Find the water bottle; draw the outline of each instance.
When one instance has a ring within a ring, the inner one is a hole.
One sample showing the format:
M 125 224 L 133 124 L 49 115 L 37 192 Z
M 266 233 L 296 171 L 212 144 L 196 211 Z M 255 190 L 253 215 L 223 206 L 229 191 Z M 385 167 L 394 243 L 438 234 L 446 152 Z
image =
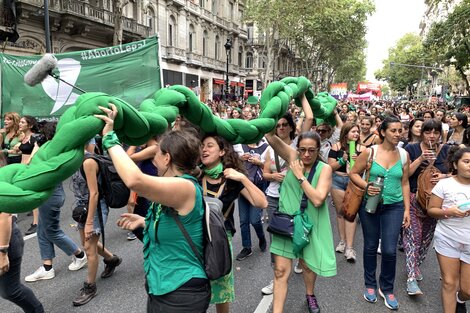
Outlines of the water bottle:
M 384 184 L 384 177 L 380 176 L 377 176 L 376 180 L 370 184 L 376 187 L 380 188 L 380 192 L 377 194 L 373 196 L 368 196 L 367 202 L 365 207 L 365 211 L 369 213 L 374 214 L 375 213 L 381 197 Z

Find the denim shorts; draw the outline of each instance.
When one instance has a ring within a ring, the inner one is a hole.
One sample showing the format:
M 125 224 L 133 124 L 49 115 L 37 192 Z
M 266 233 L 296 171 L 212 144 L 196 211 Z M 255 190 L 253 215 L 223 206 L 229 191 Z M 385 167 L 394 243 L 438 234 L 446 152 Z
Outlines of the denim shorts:
M 98 235 L 102 233 L 102 231 L 99 220 L 98 213 L 98 209 L 97 207 L 93 221 L 93 233 Z M 103 223 L 103 228 L 106 224 L 109 212 L 109 209 L 104 200 L 105 199 L 101 199 L 100 202 L 102 211 Z M 78 223 L 78 227 L 79 229 L 83 229 L 85 228 L 85 224 Z
M 437 232 L 436 232 L 434 236 L 434 248 L 436 252 L 446 257 L 458 259 L 467 264 L 470 264 L 470 244 L 462 244 L 443 235 Z
M 332 188 L 333 189 L 337 189 L 345 191 L 347 187 L 349 180 L 349 176 L 342 176 L 335 173 L 333 173 Z

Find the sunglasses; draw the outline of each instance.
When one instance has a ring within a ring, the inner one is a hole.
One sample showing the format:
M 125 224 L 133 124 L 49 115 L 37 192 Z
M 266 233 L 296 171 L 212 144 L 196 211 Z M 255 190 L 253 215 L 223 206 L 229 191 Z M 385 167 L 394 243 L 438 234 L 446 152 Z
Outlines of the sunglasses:
M 290 125 L 287 123 L 280 123 L 282 124 L 277 124 L 276 127 L 279 128 L 283 127 L 284 128 L 288 127 Z
M 319 148 L 298 148 L 298 150 L 300 154 L 305 154 L 308 150 L 309 154 L 312 154 L 319 150 Z

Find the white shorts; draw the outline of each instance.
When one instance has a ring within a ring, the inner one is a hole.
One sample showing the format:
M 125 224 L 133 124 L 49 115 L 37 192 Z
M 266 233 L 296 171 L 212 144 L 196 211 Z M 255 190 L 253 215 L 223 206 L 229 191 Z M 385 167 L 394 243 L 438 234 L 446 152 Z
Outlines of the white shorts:
M 452 258 L 459 259 L 463 262 L 470 264 L 470 244 L 463 244 L 455 241 L 436 232 L 434 238 L 434 248 L 436 252 L 446 257 Z

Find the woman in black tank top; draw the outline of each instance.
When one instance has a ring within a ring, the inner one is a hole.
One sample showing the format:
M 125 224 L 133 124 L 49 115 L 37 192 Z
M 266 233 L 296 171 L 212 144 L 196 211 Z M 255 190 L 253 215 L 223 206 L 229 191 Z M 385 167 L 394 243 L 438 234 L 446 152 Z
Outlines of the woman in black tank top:
M 20 120 L 19 125 L 19 130 L 20 134 L 19 141 L 13 148 L 15 151 L 15 153 L 21 154 L 21 164 L 28 164 L 35 145 L 36 140 L 34 136 L 37 131 L 37 120 L 33 117 L 28 115 L 24 115 Z M 29 235 L 35 233 L 37 228 L 39 214 L 37 209 L 33 209 L 33 221 L 30 228 L 25 232 L 25 235 Z
M 371 132 L 372 124 L 372 118 L 366 116 L 361 120 L 360 125 L 360 137 L 358 142 L 362 145 L 368 148 L 375 144 L 379 144 L 378 143 L 379 136 L 373 132 Z

